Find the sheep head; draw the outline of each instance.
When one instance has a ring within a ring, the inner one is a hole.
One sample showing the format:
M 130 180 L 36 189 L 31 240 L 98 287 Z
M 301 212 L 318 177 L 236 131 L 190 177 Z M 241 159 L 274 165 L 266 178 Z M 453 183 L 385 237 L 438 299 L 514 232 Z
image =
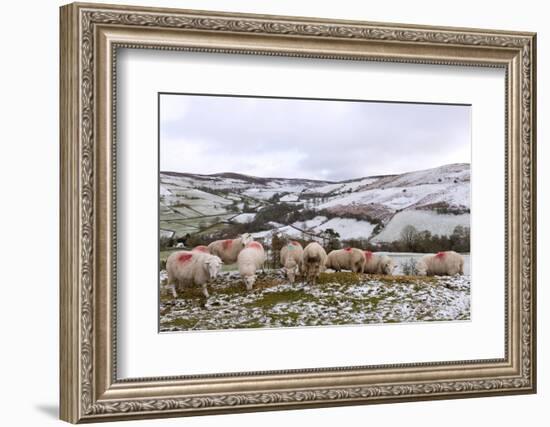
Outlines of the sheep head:
M 242 248 L 243 247 L 244 247 L 253 241 L 253 238 L 251 234 L 247 233 L 244 233 L 240 236 Z
M 283 270 L 288 279 L 290 283 L 294 283 L 296 277 L 299 273 L 299 269 L 298 265 L 294 262 L 293 261 L 289 261 L 283 268 Z
M 252 290 L 256 279 L 256 275 L 251 275 L 249 276 L 245 276 L 244 279 L 243 278 L 247 290 L 250 291 Z
M 417 275 L 424 276 L 428 275 L 427 274 L 427 266 L 425 261 L 423 260 L 419 260 L 416 264 L 415 268 L 416 270 Z
M 205 266 L 208 272 L 210 278 L 213 279 L 218 275 L 221 270 L 223 262 L 220 258 L 216 256 L 212 256 L 205 262 Z
M 395 268 L 397 267 L 395 263 L 392 259 L 388 257 L 388 258 L 383 261 L 382 270 L 385 275 L 393 275 L 394 273 Z

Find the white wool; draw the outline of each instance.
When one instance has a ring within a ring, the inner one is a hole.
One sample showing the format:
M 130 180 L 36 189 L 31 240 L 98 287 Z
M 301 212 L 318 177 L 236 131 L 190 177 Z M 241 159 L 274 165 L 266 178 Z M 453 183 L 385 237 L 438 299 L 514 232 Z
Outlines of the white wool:
M 293 242 L 287 244 L 281 249 L 280 258 L 281 263 L 283 267 L 283 270 L 288 279 L 290 283 L 294 283 L 296 275 L 302 272 L 303 266 L 302 268 L 303 249 L 301 245 L 297 242 Z
M 208 245 L 208 249 L 212 255 L 217 255 L 225 264 L 232 264 L 236 262 L 239 254 L 246 246 L 248 244 L 253 241 L 252 236 L 248 233 L 243 233 L 240 237 L 235 239 L 219 240 L 212 242 Z M 231 241 L 229 245 L 223 243 Z
M 256 271 L 261 268 L 262 268 L 266 260 L 265 252 L 261 244 L 256 242 L 254 247 L 249 246 L 240 251 L 237 258 L 237 261 L 239 272 L 246 286 L 247 290 L 251 290 L 256 279 Z
M 375 274 L 379 274 L 392 275 L 396 266 L 395 262 L 388 256 L 384 254 L 379 254 L 375 253 L 365 252 L 364 254 L 366 260 L 363 271 L 364 273 Z
M 416 264 L 416 269 L 419 275 L 451 275 L 464 274 L 464 257 L 456 252 L 454 251 L 446 251 L 435 254 L 424 255 Z
M 215 278 L 221 269 L 222 263 L 221 259 L 216 256 L 202 252 L 182 251 L 178 251 L 171 254 L 168 258 L 166 264 L 166 268 L 168 276 L 168 280 L 167 284 L 172 287 L 172 292 L 175 298 L 177 297 L 176 288 L 180 288 L 184 286 L 201 286 L 205 297 L 208 297 L 207 283 L 211 280 Z
M 314 283 L 320 272 L 324 271 L 327 258 L 327 255 L 324 249 L 316 242 L 312 242 L 307 245 L 304 250 L 303 257 L 303 263 L 304 273 L 308 282 Z
M 362 272 L 365 264 L 365 256 L 362 250 L 355 248 L 348 248 L 344 249 L 332 250 L 328 255 L 326 263 L 326 267 L 336 271 L 347 270 L 354 272 Z

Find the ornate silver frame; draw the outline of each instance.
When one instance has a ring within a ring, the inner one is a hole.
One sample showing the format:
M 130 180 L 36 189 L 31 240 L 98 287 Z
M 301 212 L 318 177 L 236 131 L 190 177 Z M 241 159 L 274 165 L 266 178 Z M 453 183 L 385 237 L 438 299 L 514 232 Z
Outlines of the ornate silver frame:
M 76 3 L 61 7 L 61 28 L 60 133 L 61 137 L 60 268 L 60 418 L 73 423 L 83 422 L 297 408 L 528 393 L 536 392 L 536 277 L 535 64 L 536 38 L 534 33 L 434 27 L 211 12 Z M 265 372 L 184 377 L 117 380 L 115 327 L 116 307 L 115 281 L 116 257 L 114 165 L 115 111 L 116 49 L 120 47 L 183 50 L 341 59 L 501 67 L 506 70 L 506 185 L 506 334 L 504 359 Z

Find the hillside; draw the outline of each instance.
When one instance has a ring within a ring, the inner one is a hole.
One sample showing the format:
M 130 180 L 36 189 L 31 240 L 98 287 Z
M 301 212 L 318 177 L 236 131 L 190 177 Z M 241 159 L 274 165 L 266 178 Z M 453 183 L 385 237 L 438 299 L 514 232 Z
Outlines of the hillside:
M 450 235 L 456 225 L 470 226 L 470 164 L 451 164 L 431 169 L 394 175 L 365 177 L 339 182 L 321 181 L 304 179 L 255 177 L 232 173 L 205 175 L 171 172 L 160 172 L 160 221 L 161 235 L 176 238 L 190 234 L 215 234 L 235 224 L 261 224 L 261 229 L 251 231 L 256 238 L 270 238 L 275 232 L 289 236 L 314 238 L 331 228 L 342 239 L 369 239 L 374 242 L 390 242 L 398 239 L 403 227 L 410 224 L 420 230 L 427 230 L 435 234 Z M 278 213 L 266 223 L 257 220 L 272 211 Z M 281 215 L 275 210 L 281 208 Z

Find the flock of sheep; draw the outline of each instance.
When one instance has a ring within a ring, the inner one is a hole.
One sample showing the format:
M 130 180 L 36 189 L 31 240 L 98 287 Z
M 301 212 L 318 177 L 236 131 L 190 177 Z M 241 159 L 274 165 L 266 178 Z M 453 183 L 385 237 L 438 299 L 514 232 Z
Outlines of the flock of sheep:
M 176 251 L 169 256 L 166 263 L 167 276 L 167 285 L 171 288 L 173 296 L 177 298 L 177 289 L 187 286 L 201 286 L 204 297 L 209 298 L 207 284 L 219 274 L 223 264 L 232 264 L 237 263 L 239 272 L 248 291 L 252 290 L 258 270 L 262 269 L 266 260 L 266 254 L 262 245 L 254 240 L 250 234 L 246 233 L 235 239 L 217 240 L 206 246 L 198 246 L 190 251 Z M 301 275 L 310 283 L 314 283 L 321 272 L 330 269 L 337 271 L 348 270 L 358 273 L 393 275 L 396 265 L 389 256 L 355 248 L 335 249 L 328 254 L 318 242 L 311 242 L 304 249 L 299 242 L 290 241 L 280 251 L 280 261 L 284 272 L 290 283 L 294 283 L 296 276 Z M 418 275 L 449 275 L 464 274 L 464 258 L 453 250 L 423 256 L 416 264 L 416 270 Z

